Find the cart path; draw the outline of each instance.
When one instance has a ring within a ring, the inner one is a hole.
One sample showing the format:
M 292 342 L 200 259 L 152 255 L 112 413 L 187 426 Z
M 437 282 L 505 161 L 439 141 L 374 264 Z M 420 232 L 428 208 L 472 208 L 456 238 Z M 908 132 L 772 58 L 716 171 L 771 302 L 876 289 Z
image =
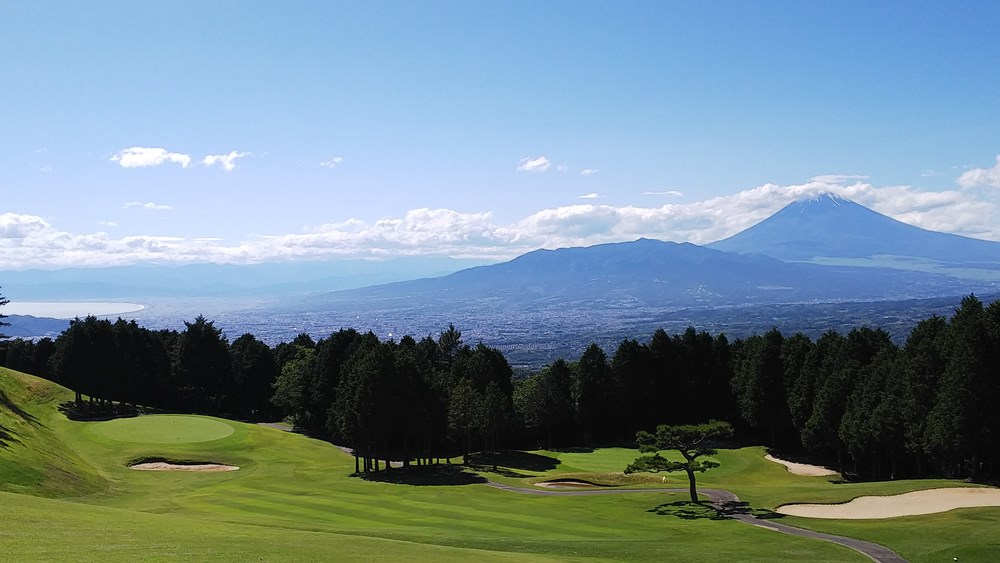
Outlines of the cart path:
M 711 504 L 725 516 L 753 526 L 791 535 L 831 542 L 847 547 L 861 553 L 878 563 L 908 563 L 905 559 L 885 546 L 853 538 L 823 533 L 796 527 L 766 519 L 759 518 L 753 515 L 734 493 L 726 490 L 700 488 L 699 493 L 708 497 Z M 490 481 L 485 485 L 498 489 L 516 493 L 546 496 L 581 496 L 632 493 L 654 493 L 659 492 L 688 493 L 688 488 L 642 489 L 552 490 L 513 486 Z

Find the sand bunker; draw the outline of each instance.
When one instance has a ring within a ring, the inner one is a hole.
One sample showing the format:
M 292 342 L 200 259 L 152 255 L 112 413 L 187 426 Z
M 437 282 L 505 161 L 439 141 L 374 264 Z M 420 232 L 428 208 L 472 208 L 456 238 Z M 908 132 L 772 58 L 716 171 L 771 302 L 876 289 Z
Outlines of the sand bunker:
M 824 467 L 813 465 L 791 462 L 774 457 L 768 454 L 765 459 L 785 466 L 790 473 L 802 476 L 830 476 L 839 475 L 839 473 L 833 470 Z
M 145 471 L 183 471 L 206 472 L 233 471 L 241 469 L 237 466 L 233 466 L 213 463 L 195 464 L 178 464 L 166 462 L 146 462 L 129 466 L 130 469 Z
M 960 508 L 1000 506 L 1000 489 L 990 488 L 943 488 L 918 491 L 892 496 L 868 496 L 860 497 L 843 504 L 793 504 L 777 507 L 777 513 L 812 518 L 837 519 L 876 519 L 937 513 Z
M 559 481 L 549 481 L 534 483 L 535 486 L 547 488 L 596 488 L 600 486 L 588 482 L 573 480 L 561 480 Z

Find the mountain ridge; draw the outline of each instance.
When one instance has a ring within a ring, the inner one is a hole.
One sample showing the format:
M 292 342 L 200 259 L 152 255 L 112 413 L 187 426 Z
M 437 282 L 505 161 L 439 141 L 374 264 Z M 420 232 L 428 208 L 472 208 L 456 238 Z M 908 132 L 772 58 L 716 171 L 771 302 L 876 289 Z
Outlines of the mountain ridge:
M 310 307 L 319 307 L 365 303 L 367 307 L 418 308 L 423 304 L 451 304 L 537 308 L 572 306 L 653 307 L 728 306 L 744 304 L 806 302 L 827 300 L 908 298 L 967 292 L 983 286 L 944 275 L 888 269 L 822 265 L 788 262 L 764 255 L 731 253 L 690 244 L 641 239 L 636 241 L 530 252 L 507 262 L 462 270 L 449 275 L 324 294 L 306 300 Z
M 835 194 L 820 194 L 811 198 L 805 198 L 789 204 L 767 219 L 735 235 L 706 245 L 713 249 L 744 254 L 757 253 L 788 261 L 807 261 L 819 258 L 856 259 L 886 256 L 932 260 L 947 265 L 1000 264 L 1000 242 L 991 241 L 924 229 L 894 219 Z

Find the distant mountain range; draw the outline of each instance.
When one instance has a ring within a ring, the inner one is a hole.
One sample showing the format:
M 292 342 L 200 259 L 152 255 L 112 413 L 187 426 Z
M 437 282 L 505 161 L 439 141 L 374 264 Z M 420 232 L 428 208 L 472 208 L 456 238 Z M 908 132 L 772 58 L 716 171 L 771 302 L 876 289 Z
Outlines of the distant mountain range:
M 723 306 L 823 301 L 904 299 L 971 292 L 984 289 L 983 283 L 937 274 L 881 268 L 834 266 L 787 262 L 763 255 L 735 254 L 692 245 L 642 239 L 631 242 L 532 252 L 505 263 L 469 269 L 438 278 L 424 279 L 331 293 L 307 299 L 304 303 L 309 311 L 360 303 L 367 309 L 465 306 L 530 308 L 667 307 Z
M 672 308 L 854 300 L 898 300 L 996 290 L 994 282 L 940 271 L 942 266 L 987 268 L 995 261 L 1000 266 L 1000 243 L 927 231 L 897 221 L 842 198 L 828 195 L 789 205 L 765 221 L 733 237 L 704 247 L 645 239 L 629 242 L 531 252 L 508 262 L 463 270 L 446 276 L 331 293 L 307 300 L 309 309 L 335 309 L 362 303 L 369 309 L 462 307 L 539 309 L 648 307 Z M 935 260 L 936 272 L 926 264 L 899 262 L 876 268 L 874 263 L 840 264 L 803 263 L 816 258 L 868 258 L 886 256 Z
M 256 296 L 280 297 L 311 292 L 350 289 L 421 277 L 438 276 L 489 262 L 481 260 L 459 260 L 447 258 L 396 258 L 384 260 L 369 260 L 353 259 L 244 265 L 206 264 L 172 265 L 141 265 L 93 268 L 72 268 L 53 270 L 0 271 L 0 283 L 6 297 L 18 301 L 166 298 L 171 297 L 205 297 Z
M 27 315 L 9 315 L 2 321 L 10 324 L 7 326 L 0 326 L 0 334 L 14 338 L 55 337 L 69 326 L 69 321 L 42 317 L 41 318 Z

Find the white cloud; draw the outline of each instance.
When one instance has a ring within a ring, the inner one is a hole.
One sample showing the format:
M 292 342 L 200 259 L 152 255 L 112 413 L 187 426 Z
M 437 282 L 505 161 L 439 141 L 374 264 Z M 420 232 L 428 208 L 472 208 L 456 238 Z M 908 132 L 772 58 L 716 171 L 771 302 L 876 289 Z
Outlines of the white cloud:
M 533 158 L 529 157 L 522 158 L 518 163 L 517 168 L 518 171 L 533 172 L 544 172 L 551 166 L 551 162 L 545 155 Z
M 238 152 L 234 150 L 225 155 L 207 155 L 201 161 L 203 165 L 207 166 L 220 165 L 225 171 L 230 172 L 234 170 L 236 166 L 236 160 L 250 155 L 252 153 L 246 152 Z
M 598 193 L 594 192 L 590 193 L 578 196 L 578 199 L 596 199 L 600 197 Z
M 144 209 L 148 211 L 170 211 L 173 207 L 152 202 L 144 203 L 140 201 L 130 201 L 122 204 L 122 209 L 131 209 L 135 208 Z
M 376 219 L 352 218 L 330 222 L 292 234 L 257 235 L 235 243 L 210 237 L 195 239 L 141 235 L 113 238 L 105 233 L 77 234 L 60 231 L 41 217 L 8 213 L 0 214 L 0 269 L 37 267 L 114 265 L 142 262 L 173 263 L 198 262 L 241 263 L 343 257 L 379 257 L 421 255 L 507 259 L 531 250 L 632 240 L 642 237 L 702 244 L 728 237 L 764 219 L 793 201 L 832 192 L 898 219 L 925 228 L 1000 241 L 1000 226 L 995 219 L 996 206 L 980 192 L 956 190 L 929 193 L 906 186 L 877 187 L 865 182 L 835 183 L 811 181 L 794 185 L 765 184 L 730 195 L 688 203 L 672 203 L 651 207 L 600 205 L 587 203 L 540 210 L 513 222 L 496 223 L 491 212 L 465 212 L 448 209 L 412 209 L 401 216 Z M 154 203 L 130 202 L 129 208 L 153 209 L 164 207 Z
M 117 222 L 111 221 L 100 221 L 99 220 L 98 225 L 106 227 L 116 227 L 118 226 Z
M 652 196 L 656 196 L 679 197 L 683 197 L 683 192 L 672 190 L 667 191 L 646 191 L 641 195 Z
M 998 155 L 996 165 L 991 168 L 977 168 L 966 171 L 959 177 L 957 181 L 960 186 L 964 188 L 970 188 L 982 186 L 1000 189 L 1000 155 Z
M 808 181 L 815 182 L 833 184 L 838 184 L 853 181 L 861 181 L 869 179 L 869 177 L 864 175 L 827 174 L 829 175 L 821 175 L 813 177 Z
M 580 175 L 583 176 L 590 176 L 598 173 L 600 171 L 599 170 L 591 168 L 587 168 L 582 170 L 581 169 Z
M 340 156 L 335 156 L 318 164 L 322 167 L 333 169 L 338 166 L 344 159 Z
M 0 215 L 0 239 L 21 239 L 34 236 L 38 233 L 45 232 L 51 228 L 50 224 L 40 217 L 29 215 L 16 214 L 8 212 Z
M 141 147 L 132 147 L 123 149 L 109 159 L 116 162 L 123 168 L 146 167 L 158 166 L 168 162 L 180 164 L 183 168 L 187 168 L 190 164 L 191 160 L 190 156 L 182 153 L 170 152 L 163 148 Z

